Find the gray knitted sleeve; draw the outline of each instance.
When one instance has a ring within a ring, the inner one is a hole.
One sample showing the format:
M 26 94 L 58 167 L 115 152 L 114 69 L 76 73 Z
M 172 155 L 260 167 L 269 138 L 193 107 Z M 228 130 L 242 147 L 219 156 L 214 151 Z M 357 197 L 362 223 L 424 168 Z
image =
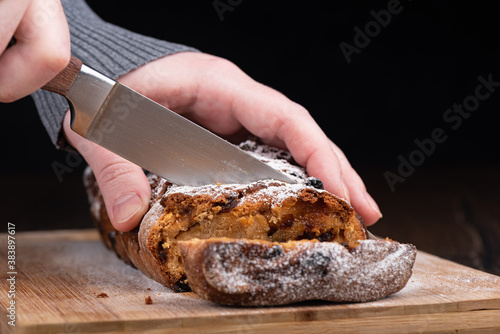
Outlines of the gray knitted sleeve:
M 61 0 L 65 12 L 70 30 L 71 40 L 71 54 L 81 60 L 90 67 L 114 79 L 131 71 L 151 61 L 164 56 L 185 51 L 198 51 L 193 48 L 152 38 L 135 33 L 108 23 L 99 18 L 83 0 Z M 67 148 L 67 144 L 62 133 L 62 122 L 65 112 L 69 107 L 66 99 L 58 95 L 41 90 L 39 90 L 31 95 L 34 101 L 42 122 L 54 144 L 59 148 Z

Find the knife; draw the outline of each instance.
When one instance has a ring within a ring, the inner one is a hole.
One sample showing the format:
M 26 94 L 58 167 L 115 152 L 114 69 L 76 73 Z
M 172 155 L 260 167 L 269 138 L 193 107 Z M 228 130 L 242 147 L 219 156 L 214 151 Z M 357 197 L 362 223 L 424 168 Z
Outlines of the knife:
M 86 66 L 79 60 L 72 57 L 67 67 L 46 85 L 42 89 L 62 95 L 68 100 L 71 112 L 71 128 L 81 136 L 115 153 L 149 171 L 157 174 L 178 185 L 200 186 L 210 184 L 248 183 L 264 179 L 275 179 L 295 184 L 293 180 L 209 131 L 127 87 Z

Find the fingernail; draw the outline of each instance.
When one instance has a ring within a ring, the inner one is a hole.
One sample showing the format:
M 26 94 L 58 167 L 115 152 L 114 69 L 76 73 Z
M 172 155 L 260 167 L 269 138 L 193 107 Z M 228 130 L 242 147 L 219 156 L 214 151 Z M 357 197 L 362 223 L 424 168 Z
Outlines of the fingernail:
M 114 216 L 115 218 L 115 222 L 119 224 L 126 222 L 142 208 L 142 201 L 140 197 L 135 193 L 130 193 L 123 195 L 118 199 L 115 202 L 113 209 Z
M 375 201 L 367 191 L 365 194 L 365 196 L 366 200 L 373 211 L 377 212 L 379 214 L 379 218 L 383 218 L 381 217 L 383 216 L 376 202 Z

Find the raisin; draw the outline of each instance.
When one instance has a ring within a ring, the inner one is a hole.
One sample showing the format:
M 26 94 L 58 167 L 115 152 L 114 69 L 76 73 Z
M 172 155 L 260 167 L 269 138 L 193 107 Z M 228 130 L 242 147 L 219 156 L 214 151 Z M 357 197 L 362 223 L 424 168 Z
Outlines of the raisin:
M 188 292 L 192 291 L 186 277 L 183 277 L 174 284 L 173 284 L 172 288 L 174 292 L 178 293 L 183 292 Z
M 231 194 L 231 196 L 226 199 L 224 203 L 218 203 L 215 205 L 221 207 L 221 210 L 218 212 L 221 213 L 228 212 L 232 210 L 235 206 L 236 207 L 239 201 L 239 197 L 238 194 L 235 193 Z
M 335 234 L 330 231 L 328 231 L 323 233 L 318 236 L 318 240 L 322 242 L 329 241 L 333 240 L 335 236 Z
M 314 253 L 308 261 L 308 264 L 315 267 L 327 267 L 331 260 L 331 258 L 327 256 L 320 253 Z
M 167 261 L 168 255 L 168 254 L 167 250 L 164 249 L 162 245 L 164 243 L 160 241 L 159 243 L 158 241 L 158 260 L 159 260 L 161 264 L 163 264 Z
M 257 148 L 257 144 L 256 143 L 251 141 L 247 141 L 239 145 L 240 149 L 243 149 L 241 150 L 246 151 L 255 152 Z
M 315 188 L 318 189 L 323 190 L 324 188 L 323 182 L 320 179 L 312 177 L 310 177 L 306 179 L 305 184 L 306 186 L 310 186 Z
M 349 253 L 353 253 L 355 251 L 355 247 L 350 247 L 348 243 L 340 243 L 342 246 L 346 248 L 346 249 Z
M 294 222 L 294 215 L 292 214 L 285 214 L 281 219 L 280 224 L 280 228 L 283 229 L 288 228 L 292 226 Z
M 267 250 L 263 256 L 263 258 L 267 259 L 271 259 L 276 257 L 281 256 L 284 254 L 284 251 L 282 247 L 280 246 L 273 246 Z
M 309 240 L 316 239 L 318 237 L 316 233 L 309 231 L 306 230 L 303 234 L 297 237 L 297 240 L 301 240 L 305 239 Z M 306 229 L 308 229 L 311 227 L 307 227 L 306 225 Z

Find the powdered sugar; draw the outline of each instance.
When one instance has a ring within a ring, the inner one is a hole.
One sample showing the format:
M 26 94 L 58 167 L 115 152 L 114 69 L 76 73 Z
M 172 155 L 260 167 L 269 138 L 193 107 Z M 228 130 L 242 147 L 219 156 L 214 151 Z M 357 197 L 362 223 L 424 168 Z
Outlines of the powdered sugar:
M 244 305 L 275 305 L 306 300 L 320 299 L 334 301 L 366 301 L 378 299 L 401 290 L 409 279 L 416 254 L 414 246 L 379 240 L 365 240 L 355 249 L 350 252 L 340 244 L 331 242 L 299 242 L 287 251 L 280 245 L 251 245 L 249 241 L 239 241 L 217 242 L 208 245 L 208 251 L 203 252 L 204 257 L 210 257 L 199 261 L 204 264 L 203 269 L 206 281 L 218 291 L 227 294 L 223 302 L 231 304 L 232 296 L 236 296 L 237 303 Z
M 228 184 L 208 185 L 199 187 L 181 186 L 174 185 L 168 190 L 167 194 L 180 193 L 191 196 L 198 195 L 209 196 L 213 199 L 220 198 L 233 192 L 242 192 L 246 195 L 239 204 L 243 204 L 247 201 L 258 201 L 264 198 L 269 201 L 271 205 L 280 205 L 285 199 L 295 195 L 299 192 L 307 188 L 314 189 L 319 192 L 324 191 L 305 184 L 308 177 L 306 172 L 303 168 L 290 163 L 291 158 L 291 154 L 285 151 L 266 145 L 259 145 L 253 141 L 249 140 L 240 144 L 239 147 L 251 155 L 293 179 L 297 183 L 291 184 L 274 180 L 264 180 L 247 184 Z
M 285 174 L 298 183 L 304 183 L 307 177 L 307 174 L 304 168 L 295 165 L 291 163 L 292 157 L 289 152 L 273 147 L 266 145 L 259 145 L 255 142 L 251 140 L 247 140 L 239 145 L 240 148 L 244 150 L 249 154 L 260 160 L 275 169 Z
M 272 180 L 264 180 L 245 185 L 238 184 L 222 185 L 211 185 L 199 187 L 179 186 L 173 186 L 169 189 L 168 194 L 180 193 L 191 196 L 199 195 L 208 196 L 212 199 L 216 200 L 232 193 L 242 193 L 246 195 L 241 198 L 239 204 L 244 204 L 250 201 L 258 201 L 265 199 L 272 206 L 281 204 L 286 199 L 292 196 L 296 196 L 301 191 L 308 188 L 313 189 L 318 192 L 323 192 L 323 190 L 318 190 L 303 184 L 289 184 L 284 182 Z

